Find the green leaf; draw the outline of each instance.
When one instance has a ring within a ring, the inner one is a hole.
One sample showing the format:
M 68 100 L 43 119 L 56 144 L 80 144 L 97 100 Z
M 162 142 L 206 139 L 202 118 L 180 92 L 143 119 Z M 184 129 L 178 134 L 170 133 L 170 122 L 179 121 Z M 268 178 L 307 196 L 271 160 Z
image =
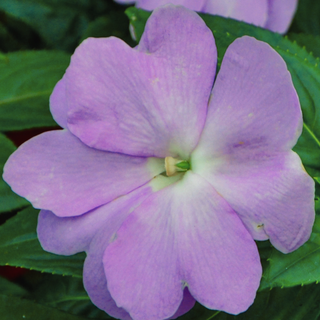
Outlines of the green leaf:
M 60 276 L 48 274 L 42 274 L 42 278 L 41 282 L 37 284 L 36 288 L 32 291 L 32 295 L 28 298 L 38 303 L 47 305 L 72 314 L 98 319 L 114 319 L 93 305 L 83 286 L 82 279 L 68 276 Z
M 233 319 L 242 320 L 283 320 L 281 319 L 300 320 L 304 319 L 313 320 L 318 320 L 320 313 L 319 305 L 320 301 L 320 285 L 315 285 L 303 286 L 304 287 L 299 286 L 292 288 L 281 289 L 277 288 L 270 290 L 266 290 L 257 294 L 255 302 L 248 310 L 248 311 L 237 316 L 231 316 L 226 314 L 222 314 L 213 320 L 229 320 Z
M 10 154 L 14 152 L 16 148 L 11 141 L 2 134 L 0 134 L 0 171 L 1 175 L 0 180 L 0 213 L 6 212 L 18 209 L 28 205 L 30 203 L 23 198 L 12 192 L 9 186 L 3 181 L 2 177 L 3 167 L 8 158 Z
M 320 310 L 319 306 L 320 302 L 320 285 L 313 284 L 308 286 L 299 286 L 291 288 L 282 289 L 278 288 L 258 292 L 254 303 L 247 311 L 236 316 L 219 311 L 209 310 L 198 304 L 187 314 L 177 319 L 180 320 L 260 320 L 302 320 L 306 319 L 311 320 L 318 320 L 320 314 Z
M 32 49 L 44 47 L 42 43 L 39 37 L 33 29 L 29 26 L 20 20 L 13 17 L 11 15 L 0 12 L 0 51 L 5 52 L 11 51 Z
M 320 36 L 318 35 L 314 35 L 302 33 L 290 33 L 289 35 L 288 33 L 288 38 L 292 41 L 296 41 L 300 47 L 305 47 L 308 52 L 313 54 L 313 56 L 318 57 L 320 57 Z
M 273 249 L 269 259 L 269 266 L 265 269 L 261 283 L 260 290 L 271 287 L 288 287 L 301 284 L 305 285 L 314 282 L 318 283 L 320 280 L 320 217 L 317 215 L 310 239 L 301 247 L 292 253 L 284 254 L 275 249 Z
M 28 207 L 6 222 L 4 225 L 0 226 L 1 241 L 0 244 L 0 265 L 8 265 L 22 267 L 50 273 L 53 273 L 65 275 L 72 275 L 78 277 L 82 277 L 82 272 L 85 255 L 84 253 L 77 254 L 72 256 L 64 256 L 52 254 L 45 251 L 41 247 L 37 237 L 36 231 L 38 211 L 30 207 Z
M 26 290 L 17 284 L 14 283 L 4 278 L 0 277 L 0 284 L 1 292 L 5 292 L 7 295 L 21 297 L 25 296 L 28 294 L 27 290 Z
M 313 169 L 319 170 L 320 166 L 320 105 L 319 95 L 320 91 L 319 70 L 311 67 L 299 68 L 295 68 L 288 65 L 289 70 L 292 76 L 293 82 L 298 93 L 302 109 L 304 122 L 303 125 L 303 132 L 293 150 L 298 153 L 304 165 Z
M 269 43 L 282 57 L 285 61 L 292 76 L 293 82 L 299 96 L 304 120 L 303 132 L 297 144 L 294 149 L 300 156 L 305 166 L 315 169 L 320 170 L 320 77 L 319 58 L 315 58 L 304 49 L 300 47 L 296 44 L 278 34 L 272 32 L 258 27 L 234 20 L 221 17 L 204 14 L 199 14 L 213 33 L 218 50 L 218 61 L 222 61 L 223 56 L 227 48 L 235 39 L 244 35 L 252 36 L 259 40 Z M 126 10 L 126 12 L 134 29 L 137 39 L 140 39 L 147 19 L 151 13 L 132 7 Z
M 317 320 L 320 314 L 319 306 L 320 300 L 320 285 L 308 285 L 310 286 L 297 287 L 285 289 L 278 288 L 259 292 L 253 305 L 245 312 L 237 316 L 230 315 L 223 312 L 209 310 L 198 304 L 188 313 L 178 318 L 178 320 L 231 320 L 235 319 L 242 320 L 280 320 L 284 319 L 297 320 L 307 319 L 310 320 Z M 28 300 L 5 295 L 0 295 L 0 318 L 6 320 L 24 319 L 41 320 L 45 319 L 48 320 L 72 320 L 89 319 L 83 317 L 69 314 L 48 306 L 41 303 L 35 303 Z
M 320 35 L 320 22 L 319 18 L 320 14 L 320 2 L 317 0 L 299 0 L 298 5 L 297 11 L 294 18 L 290 31 L 308 33 L 306 34 Z
M 89 24 L 80 41 L 82 41 L 89 37 L 93 37 L 97 38 L 102 37 L 107 37 L 114 36 L 122 39 L 131 46 L 135 45 L 135 43 L 132 39 L 129 30 L 129 22 L 127 16 L 122 13 L 124 12 L 115 11 L 111 11 L 107 14 L 99 17 L 93 21 Z
M 319 204 L 320 205 L 319 201 L 320 203 L 320 176 L 319 172 L 315 175 L 319 175 L 318 176 L 317 178 L 314 174 L 313 177 L 316 183 L 315 184 L 315 199 L 316 213 L 317 211 L 320 215 L 320 206 L 318 209 Z
M 151 14 L 151 12 L 138 9 L 134 7 L 129 7 L 125 12 L 129 19 L 134 31 L 135 37 L 137 42 L 139 42 L 144 30 L 145 24 L 147 20 Z
M 46 306 L 33 302 L 29 300 L 4 294 L 0 294 L 0 320 L 21 320 L 19 319 L 34 320 L 86 320 L 87 318 L 70 314 L 63 312 L 51 307 Z
M 0 131 L 19 130 L 35 127 L 55 126 L 56 124 L 51 115 L 49 109 L 49 97 L 57 81 L 61 79 L 69 63 L 70 56 L 62 52 L 54 51 L 22 51 L 0 56 Z
M 0 9 L 16 18 L 20 19 L 29 25 L 38 32 L 41 37 L 46 43 L 48 47 L 53 49 L 73 51 L 81 36 L 88 26 L 89 22 L 97 16 L 106 12 L 109 6 L 108 1 L 102 0 L 41 0 L 0 0 Z

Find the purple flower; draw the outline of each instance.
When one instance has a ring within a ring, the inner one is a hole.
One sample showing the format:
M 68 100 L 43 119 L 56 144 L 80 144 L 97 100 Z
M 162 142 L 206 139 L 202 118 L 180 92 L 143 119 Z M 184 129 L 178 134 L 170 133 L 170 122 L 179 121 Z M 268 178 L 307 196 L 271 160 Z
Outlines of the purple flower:
M 299 101 L 284 61 L 269 45 L 250 37 L 243 37 L 233 42 L 227 50 L 214 86 L 217 52 L 212 33 L 196 13 L 185 8 L 170 5 L 155 10 L 148 21 L 139 45 L 133 49 L 117 38 L 86 39 L 76 50 L 62 80 L 57 84 L 51 97 L 51 110 L 54 118 L 64 129 L 41 134 L 22 145 L 6 163 L 4 177 L 14 190 L 42 210 L 39 217 L 38 236 L 44 249 L 57 254 L 69 255 L 84 251 L 88 252 L 84 267 L 84 285 L 93 302 L 112 316 L 122 319 L 149 320 L 172 319 L 190 310 L 196 300 L 207 307 L 237 314 L 244 311 L 252 304 L 259 286 L 262 271 L 258 251 L 254 240 L 270 240 L 275 247 L 285 253 L 295 250 L 309 238 L 314 219 L 314 183 L 305 171 L 297 154 L 291 151 L 301 133 L 302 119 Z
M 147 10 L 152 10 L 165 4 L 169 4 L 182 5 L 189 9 L 205 13 L 227 17 L 253 24 L 272 31 L 280 33 L 286 33 L 292 20 L 298 4 L 298 0 L 115 0 L 116 2 L 124 4 L 136 4 L 137 7 Z

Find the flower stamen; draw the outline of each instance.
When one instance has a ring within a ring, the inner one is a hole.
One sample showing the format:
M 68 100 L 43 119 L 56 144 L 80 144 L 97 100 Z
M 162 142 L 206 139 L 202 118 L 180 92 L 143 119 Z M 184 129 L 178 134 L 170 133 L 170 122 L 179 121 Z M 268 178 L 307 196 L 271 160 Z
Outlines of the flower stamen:
M 184 160 L 176 159 L 172 157 L 169 156 L 165 158 L 165 164 L 166 174 L 168 177 L 176 175 L 179 172 L 184 172 L 190 169 L 190 164 L 188 161 Z

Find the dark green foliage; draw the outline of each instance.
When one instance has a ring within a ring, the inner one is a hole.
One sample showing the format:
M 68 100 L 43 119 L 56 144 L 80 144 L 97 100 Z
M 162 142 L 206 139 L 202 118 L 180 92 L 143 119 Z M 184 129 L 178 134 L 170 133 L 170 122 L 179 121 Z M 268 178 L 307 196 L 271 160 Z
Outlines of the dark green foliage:
M 12 192 L 10 187 L 3 181 L 2 176 L 3 167 L 11 153 L 15 151 L 15 147 L 11 141 L 2 134 L 0 132 L 0 171 L 1 175 L 0 180 L 0 213 L 7 212 L 17 209 L 21 208 L 28 205 L 28 201 Z
M 1 0 L 0 5 L 0 10 L 22 21 L 37 31 L 39 35 L 49 48 L 63 50 L 73 50 L 76 45 L 89 24 L 97 15 L 107 11 L 109 1 L 99 0 L 16 0 Z
M 23 51 L 0 55 L 0 131 L 20 130 L 35 127 L 55 126 L 56 124 L 51 115 L 49 108 L 49 98 L 55 85 L 61 78 L 70 61 L 70 55 L 57 51 Z
M 300 47 L 305 47 L 307 51 L 311 53 L 314 57 L 319 58 L 320 56 L 320 35 L 314 35 L 302 33 L 290 33 L 289 35 L 288 33 L 288 38 L 292 41 L 297 43 Z
M 4 225 L 0 226 L 1 241 L 0 244 L 0 265 L 8 265 L 22 267 L 39 271 L 59 274 L 64 275 L 72 275 L 78 277 L 82 277 L 82 269 L 85 255 L 83 253 L 72 256 L 71 257 L 52 254 L 44 251 L 41 247 L 37 237 L 36 230 L 38 211 L 29 206 L 29 207 L 20 212 L 14 217 L 7 221 Z
M 320 18 L 319 20 L 320 12 L 320 1 L 316 0 L 299 0 L 296 14 L 292 24 L 291 31 L 297 32 L 301 32 L 314 35 L 320 35 Z

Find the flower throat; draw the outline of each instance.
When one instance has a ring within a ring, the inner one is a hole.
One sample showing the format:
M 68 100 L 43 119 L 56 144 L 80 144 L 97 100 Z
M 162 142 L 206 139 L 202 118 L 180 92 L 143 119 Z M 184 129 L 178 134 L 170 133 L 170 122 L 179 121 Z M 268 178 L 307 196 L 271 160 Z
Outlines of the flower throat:
M 166 174 L 168 177 L 173 176 L 180 172 L 184 172 L 190 169 L 191 169 L 190 163 L 188 161 L 184 160 L 176 159 L 172 157 L 169 156 L 165 158 L 165 164 Z

